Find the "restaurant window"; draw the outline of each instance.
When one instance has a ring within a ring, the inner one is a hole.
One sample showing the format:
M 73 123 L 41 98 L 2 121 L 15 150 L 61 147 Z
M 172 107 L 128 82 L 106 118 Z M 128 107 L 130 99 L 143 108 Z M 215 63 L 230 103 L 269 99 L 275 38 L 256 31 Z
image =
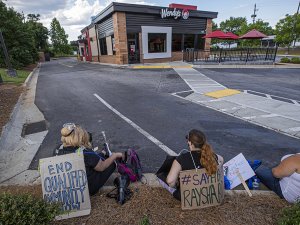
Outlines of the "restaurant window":
M 173 52 L 177 51 L 181 51 L 182 49 L 182 34 L 173 34 L 172 37 L 172 50 Z
M 205 44 L 205 38 L 202 37 L 205 35 L 198 35 L 196 49 L 203 50 L 204 50 Z
M 107 49 L 106 38 L 102 38 L 98 41 L 100 42 L 100 47 L 101 55 L 107 55 L 108 54 Z
M 156 53 L 167 52 L 167 48 L 166 41 L 167 34 L 165 33 L 148 33 L 148 52 L 151 53 Z
M 195 42 L 195 35 L 193 34 L 185 34 L 184 37 L 184 49 L 189 48 L 194 48 Z

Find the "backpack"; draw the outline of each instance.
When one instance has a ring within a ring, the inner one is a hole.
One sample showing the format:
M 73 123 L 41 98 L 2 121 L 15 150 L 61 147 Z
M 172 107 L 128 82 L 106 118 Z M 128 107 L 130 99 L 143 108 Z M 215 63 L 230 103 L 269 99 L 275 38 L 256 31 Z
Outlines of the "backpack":
M 122 175 L 127 175 L 130 181 L 133 182 L 139 181 L 141 180 L 143 175 L 142 173 L 142 169 L 140 160 L 135 150 L 131 149 L 130 149 L 126 152 L 125 153 L 125 160 L 123 161 L 118 162 L 117 165 L 118 172 Z

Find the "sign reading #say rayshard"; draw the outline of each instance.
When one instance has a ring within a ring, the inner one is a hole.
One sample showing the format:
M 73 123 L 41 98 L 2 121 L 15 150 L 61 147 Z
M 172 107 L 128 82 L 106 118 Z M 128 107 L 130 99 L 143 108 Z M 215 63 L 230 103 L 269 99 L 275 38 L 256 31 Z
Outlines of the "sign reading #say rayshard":
M 161 9 L 161 18 L 165 18 L 174 17 L 174 19 L 182 18 L 184 19 L 188 19 L 189 17 L 189 11 L 186 9 L 181 10 L 179 9 L 173 8 L 175 9 L 166 8 L 165 9 Z

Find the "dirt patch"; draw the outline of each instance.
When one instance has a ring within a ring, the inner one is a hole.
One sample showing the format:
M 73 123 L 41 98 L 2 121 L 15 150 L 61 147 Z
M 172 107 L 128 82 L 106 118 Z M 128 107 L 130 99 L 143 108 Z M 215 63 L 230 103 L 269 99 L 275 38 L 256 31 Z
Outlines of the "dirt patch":
M 24 70 L 28 71 L 32 71 L 36 68 L 37 64 L 29 64 L 31 65 L 26 65 L 28 66 L 21 68 Z
M 251 198 L 245 195 L 225 196 L 225 200 L 223 205 L 216 207 L 212 207 L 200 210 L 182 211 L 179 202 L 171 197 L 168 192 L 161 188 L 154 188 L 147 186 L 141 186 L 136 190 L 134 190 L 134 194 L 132 198 L 122 206 L 118 205 L 115 200 L 106 198 L 103 192 L 91 197 L 92 210 L 89 216 L 54 222 L 55 225 L 79 224 L 92 225 L 122 224 L 126 225 L 131 224 L 138 224 L 145 215 L 149 218 L 150 224 L 158 224 L 169 225 L 173 224 L 182 225 L 187 224 L 208 225 L 212 224 L 239 225 L 249 224 L 256 225 L 276 224 L 278 217 L 282 208 L 288 206 L 287 202 L 275 196 L 258 195 Z M 0 187 L 0 192 L 7 191 L 15 194 L 28 193 L 41 197 L 41 186 L 17 187 Z
M 23 87 L 9 84 L 1 84 L 0 87 L 0 134 L 1 134 L 3 126 L 9 121 L 11 113 L 12 113 L 14 107 L 17 102 L 19 97 L 23 90 Z

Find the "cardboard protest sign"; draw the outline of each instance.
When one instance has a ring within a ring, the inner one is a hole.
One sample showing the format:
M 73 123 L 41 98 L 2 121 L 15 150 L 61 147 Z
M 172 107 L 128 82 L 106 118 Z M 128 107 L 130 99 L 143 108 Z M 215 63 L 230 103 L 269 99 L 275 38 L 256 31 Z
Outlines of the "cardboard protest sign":
M 206 169 L 191 170 L 185 171 L 180 171 L 180 178 L 181 200 L 181 206 L 183 210 L 190 209 L 196 209 L 219 205 L 223 202 L 224 196 L 224 181 L 223 168 L 221 164 L 218 168 L 217 173 L 210 176 L 206 174 Z
M 62 209 L 65 213 L 56 217 L 57 220 L 64 219 L 86 215 L 90 215 L 91 207 L 88 187 L 87 174 L 86 176 L 85 166 L 82 152 L 81 154 L 73 153 L 75 154 L 70 154 L 48 158 L 40 159 L 40 168 L 43 196 L 44 199 L 49 202 L 62 202 Z
M 254 176 L 255 174 L 254 172 L 245 158 L 241 152 L 240 154 L 235 157 L 223 165 L 224 169 L 226 172 L 225 176 L 226 175 L 230 183 L 230 189 L 232 189 L 241 184 L 241 181 L 238 176 L 237 172 L 238 170 L 242 177 L 245 181 Z

